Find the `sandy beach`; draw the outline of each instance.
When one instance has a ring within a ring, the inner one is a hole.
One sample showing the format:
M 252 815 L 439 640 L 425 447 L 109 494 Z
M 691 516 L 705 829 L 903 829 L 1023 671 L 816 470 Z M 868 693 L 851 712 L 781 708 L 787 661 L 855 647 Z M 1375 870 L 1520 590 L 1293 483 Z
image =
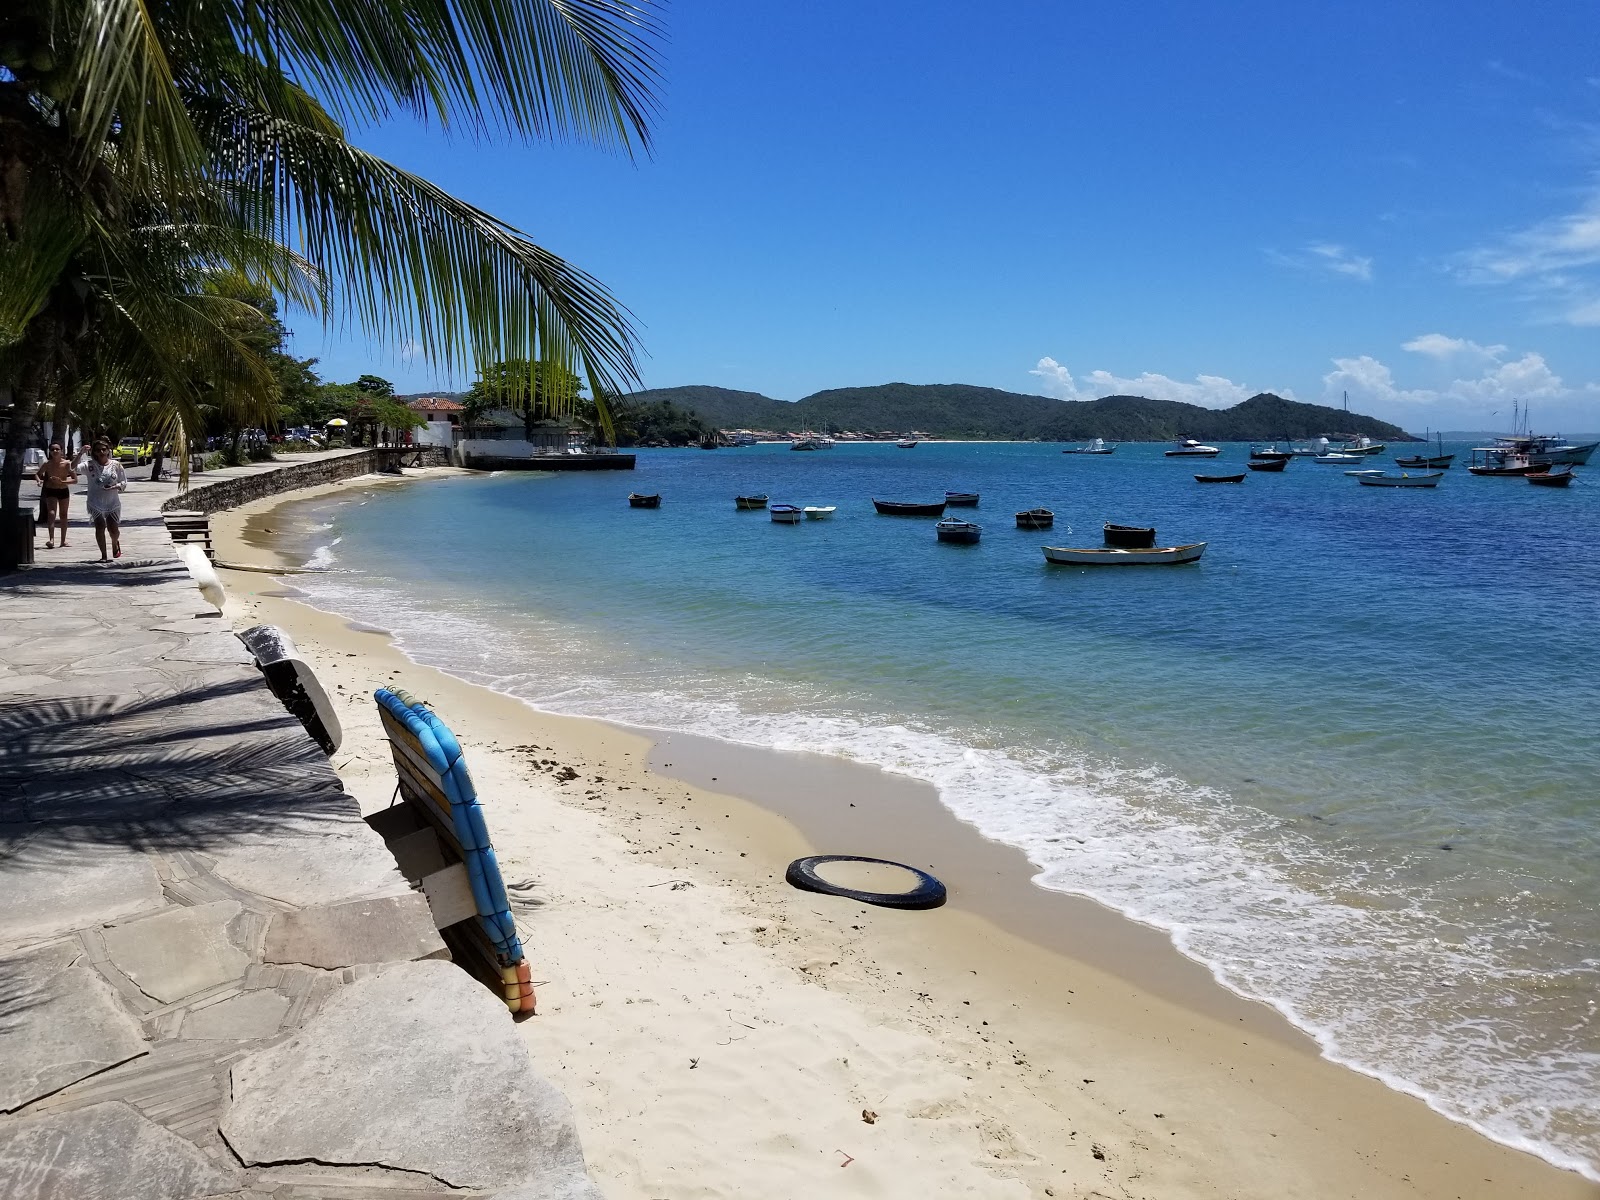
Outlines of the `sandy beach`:
M 612 1200 L 702 1197 L 1287 1197 L 1594 1198 L 1600 1187 L 1438 1116 L 1419 1101 L 1318 1057 L 1315 1045 L 1271 1010 L 1228 993 L 1160 936 L 1088 901 L 1035 888 L 1024 856 L 984 840 L 941 808 L 931 787 L 835 759 L 777 754 L 554 715 L 408 660 L 385 633 L 295 602 L 292 577 L 225 569 L 233 626 L 268 622 L 288 629 L 340 707 L 345 739 L 332 764 L 366 810 L 388 804 L 395 781 L 370 691 L 400 685 L 433 705 L 465 745 L 508 880 L 533 882 L 532 901 L 517 915 L 538 983 L 539 1015 L 518 1026 L 537 1064 L 575 1104 L 593 1177 Z M 782 879 L 788 861 L 811 852 L 880 854 L 932 868 L 951 886 L 951 904 L 932 912 L 898 912 L 793 890 Z M 273 549 L 303 491 L 212 518 L 219 562 L 283 567 Z M 327 493 L 411 484 L 362 478 L 318 490 Z M 423 487 L 458 485 L 438 470 Z

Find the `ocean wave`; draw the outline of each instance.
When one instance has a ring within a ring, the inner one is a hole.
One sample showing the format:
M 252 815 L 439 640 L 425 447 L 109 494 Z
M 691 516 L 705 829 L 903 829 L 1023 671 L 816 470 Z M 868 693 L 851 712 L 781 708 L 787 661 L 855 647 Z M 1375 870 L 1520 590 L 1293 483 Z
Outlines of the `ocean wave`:
M 1180 951 L 1207 966 L 1224 987 L 1273 1006 L 1317 1041 L 1327 1058 L 1372 1076 L 1499 1141 L 1600 1181 L 1599 1054 L 1577 1035 L 1563 1045 L 1519 1019 L 1532 988 L 1597 986 L 1600 963 L 1552 979 L 1531 977 L 1499 937 L 1462 930 L 1416 878 L 1338 857 L 1274 817 L 1155 770 L 1092 758 L 1064 746 L 1005 746 L 984 731 L 926 727 L 912 714 L 850 712 L 835 698 L 751 676 L 740 683 L 627 666 L 570 629 L 528 615 L 509 629 L 461 608 L 445 613 L 418 598 L 326 579 L 307 585 L 309 602 L 357 620 L 382 620 L 407 656 L 553 712 L 599 718 L 644 729 L 701 734 L 744 745 L 840 756 L 927 781 L 950 810 L 988 837 L 1026 852 L 1039 886 L 1086 896 L 1166 932 Z
M 312 554 L 303 565 L 306 570 L 329 570 L 335 562 L 337 557 L 332 549 L 333 543 L 329 543 L 316 548 Z

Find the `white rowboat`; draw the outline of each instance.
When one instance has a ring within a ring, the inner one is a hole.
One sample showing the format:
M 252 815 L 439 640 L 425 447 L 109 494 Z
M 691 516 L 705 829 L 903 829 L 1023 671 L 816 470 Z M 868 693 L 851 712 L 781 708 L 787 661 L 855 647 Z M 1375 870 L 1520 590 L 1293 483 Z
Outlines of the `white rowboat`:
M 1048 562 L 1065 565 L 1174 565 L 1198 561 L 1204 552 L 1208 543 L 1196 543 L 1178 546 L 1137 549 L 1105 548 L 1062 548 L 1046 546 L 1042 548 Z
M 1358 484 L 1366 486 L 1431 488 L 1437 486 L 1444 473 L 1442 470 L 1417 474 L 1388 475 L 1383 473 L 1368 475 L 1363 473 L 1357 480 Z
M 806 518 L 812 520 L 820 520 L 830 518 L 836 510 L 836 506 L 806 506 L 803 511 Z

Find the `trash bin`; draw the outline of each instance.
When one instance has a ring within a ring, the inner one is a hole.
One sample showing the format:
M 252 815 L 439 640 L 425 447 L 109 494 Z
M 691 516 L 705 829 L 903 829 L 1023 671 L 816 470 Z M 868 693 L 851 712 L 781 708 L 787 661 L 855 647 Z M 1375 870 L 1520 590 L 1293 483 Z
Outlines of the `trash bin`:
M 32 565 L 34 561 L 34 512 L 30 509 L 0 515 L 0 563 L 0 571 Z

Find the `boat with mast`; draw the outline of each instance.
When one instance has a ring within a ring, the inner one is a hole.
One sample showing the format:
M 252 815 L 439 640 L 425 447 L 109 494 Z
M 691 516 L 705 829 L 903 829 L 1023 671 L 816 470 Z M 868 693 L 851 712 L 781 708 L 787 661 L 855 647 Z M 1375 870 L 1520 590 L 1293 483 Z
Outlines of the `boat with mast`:
M 1396 458 L 1396 464 L 1403 468 L 1449 469 L 1456 455 L 1443 453 L 1442 432 L 1438 435 L 1438 453 L 1430 455 L 1426 454 L 1419 454 Z M 1429 440 L 1425 431 L 1425 444 Z

